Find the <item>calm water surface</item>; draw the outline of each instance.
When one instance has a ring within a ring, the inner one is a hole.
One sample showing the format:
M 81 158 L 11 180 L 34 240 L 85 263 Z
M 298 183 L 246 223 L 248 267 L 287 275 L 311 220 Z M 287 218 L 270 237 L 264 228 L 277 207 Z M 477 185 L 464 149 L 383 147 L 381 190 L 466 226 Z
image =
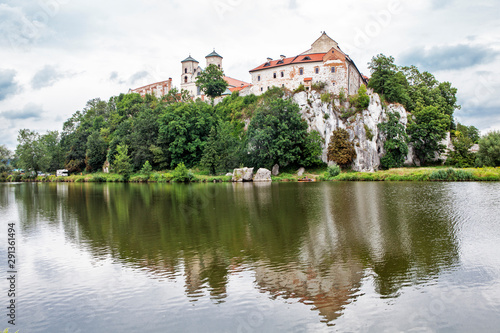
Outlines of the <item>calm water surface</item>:
M 344 332 L 498 332 L 500 325 L 500 183 L 354 183 L 213 184 L 0 184 L 0 197 L 2 278 L 7 272 L 7 223 L 16 222 L 18 243 L 17 328 L 21 333 L 40 332 Z M 4 311 L 0 330 L 8 326 Z M 6 293 L 2 291 L 3 309 L 7 306 Z

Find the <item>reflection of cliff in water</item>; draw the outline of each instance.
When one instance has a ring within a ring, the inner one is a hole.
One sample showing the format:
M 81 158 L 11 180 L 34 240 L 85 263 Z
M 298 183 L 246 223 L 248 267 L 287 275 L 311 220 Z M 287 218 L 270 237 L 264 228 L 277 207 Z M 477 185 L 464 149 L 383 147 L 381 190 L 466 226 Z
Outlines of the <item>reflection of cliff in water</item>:
M 452 199 L 440 184 L 395 183 L 329 183 L 299 184 L 253 184 L 47 184 L 20 186 L 14 190 L 17 200 L 22 200 L 22 223 L 27 232 L 36 229 L 36 215 L 40 214 L 53 223 L 61 219 L 68 238 L 79 244 L 85 243 L 96 259 L 109 255 L 127 265 L 147 270 L 154 276 L 166 277 L 184 275 L 187 296 L 194 301 L 208 291 L 215 302 L 223 302 L 227 294 L 227 283 L 232 272 L 252 267 L 258 288 L 276 296 L 296 298 L 306 304 L 313 304 L 326 322 L 335 319 L 346 305 L 353 300 L 367 269 L 375 273 L 376 291 L 383 297 L 397 297 L 403 286 L 425 282 L 458 261 L 458 251 L 448 207 Z

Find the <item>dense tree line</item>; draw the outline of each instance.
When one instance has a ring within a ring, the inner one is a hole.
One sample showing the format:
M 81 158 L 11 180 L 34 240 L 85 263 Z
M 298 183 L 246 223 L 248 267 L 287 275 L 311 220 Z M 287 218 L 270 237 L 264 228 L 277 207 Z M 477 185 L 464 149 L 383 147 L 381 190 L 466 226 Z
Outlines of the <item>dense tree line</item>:
M 321 164 L 321 138 L 318 132 L 307 132 L 307 123 L 301 117 L 298 106 L 289 99 L 283 98 L 283 90 L 275 88 L 258 97 L 252 95 L 241 98 L 236 91 L 215 106 L 206 103 L 185 98 L 177 91 L 159 99 L 150 95 L 143 97 L 137 94 L 122 94 L 106 102 L 99 99 L 90 100 L 83 110 L 76 112 L 64 123 L 62 133 L 50 132 L 44 135 L 28 130 L 21 130 L 18 139 L 19 143 L 16 153 L 18 164 L 27 169 L 52 172 L 63 167 L 72 172 L 99 172 L 107 161 L 115 172 L 126 174 L 139 171 L 145 167 L 154 170 L 173 169 L 182 162 L 187 168 L 197 167 L 206 169 L 213 173 L 222 173 L 244 164 L 259 167 L 272 167 L 276 162 L 281 166 L 311 166 Z

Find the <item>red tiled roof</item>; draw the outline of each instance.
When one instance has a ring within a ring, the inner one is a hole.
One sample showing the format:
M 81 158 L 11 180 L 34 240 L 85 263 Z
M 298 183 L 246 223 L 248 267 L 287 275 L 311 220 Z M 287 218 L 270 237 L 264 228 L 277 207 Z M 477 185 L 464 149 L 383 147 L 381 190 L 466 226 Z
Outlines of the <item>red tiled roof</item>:
M 168 85 L 168 82 L 172 80 L 170 79 L 168 79 L 168 80 L 156 82 L 156 83 L 149 84 L 138 88 L 132 89 L 130 90 L 134 91 L 139 90 L 150 87 L 151 86 L 156 86 L 160 84 L 164 85 Z
M 304 78 L 304 82 L 312 81 L 312 78 L 310 77 L 306 78 Z
M 236 91 L 240 91 L 247 87 L 253 86 L 250 84 L 247 85 L 238 87 L 229 87 L 228 89 L 232 92 Z
M 251 84 L 240 80 L 235 79 L 230 77 L 224 76 L 224 80 L 228 83 L 229 88 L 236 87 L 242 87 L 250 85 Z
M 316 53 L 314 54 L 308 54 L 300 55 L 293 57 L 283 59 L 273 60 L 269 62 L 264 63 L 257 67 L 249 71 L 252 72 L 272 68 L 293 64 L 306 63 L 323 61 L 323 57 L 324 57 L 326 53 Z M 267 67 L 266 64 L 270 64 Z

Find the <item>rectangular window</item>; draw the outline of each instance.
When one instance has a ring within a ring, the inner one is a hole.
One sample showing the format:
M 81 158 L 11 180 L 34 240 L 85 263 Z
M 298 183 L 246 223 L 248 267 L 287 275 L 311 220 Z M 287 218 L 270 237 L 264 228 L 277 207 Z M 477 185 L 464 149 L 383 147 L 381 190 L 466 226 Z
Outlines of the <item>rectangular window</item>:
M 331 73 L 335 73 L 335 67 L 332 66 L 331 69 Z
M 319 67 L 316 67 L 315 69 L 315 73 L 318 74 L 319 74 Z
M 303 75 L 303 68 L 300 68 L 299 71 L 299 75 Z
M 281 77 L 284 77 L 284 71 L 281 71 Z
M 257 80 L 260 81 L 261 79 L 260 75 L 258 75 Z
M 263 91 L 263 87 L 261 87 L 260 89 L 261 93 Z
M 277 73 L 273 73 L 273 78 L 276 79 L 277 77 Z

